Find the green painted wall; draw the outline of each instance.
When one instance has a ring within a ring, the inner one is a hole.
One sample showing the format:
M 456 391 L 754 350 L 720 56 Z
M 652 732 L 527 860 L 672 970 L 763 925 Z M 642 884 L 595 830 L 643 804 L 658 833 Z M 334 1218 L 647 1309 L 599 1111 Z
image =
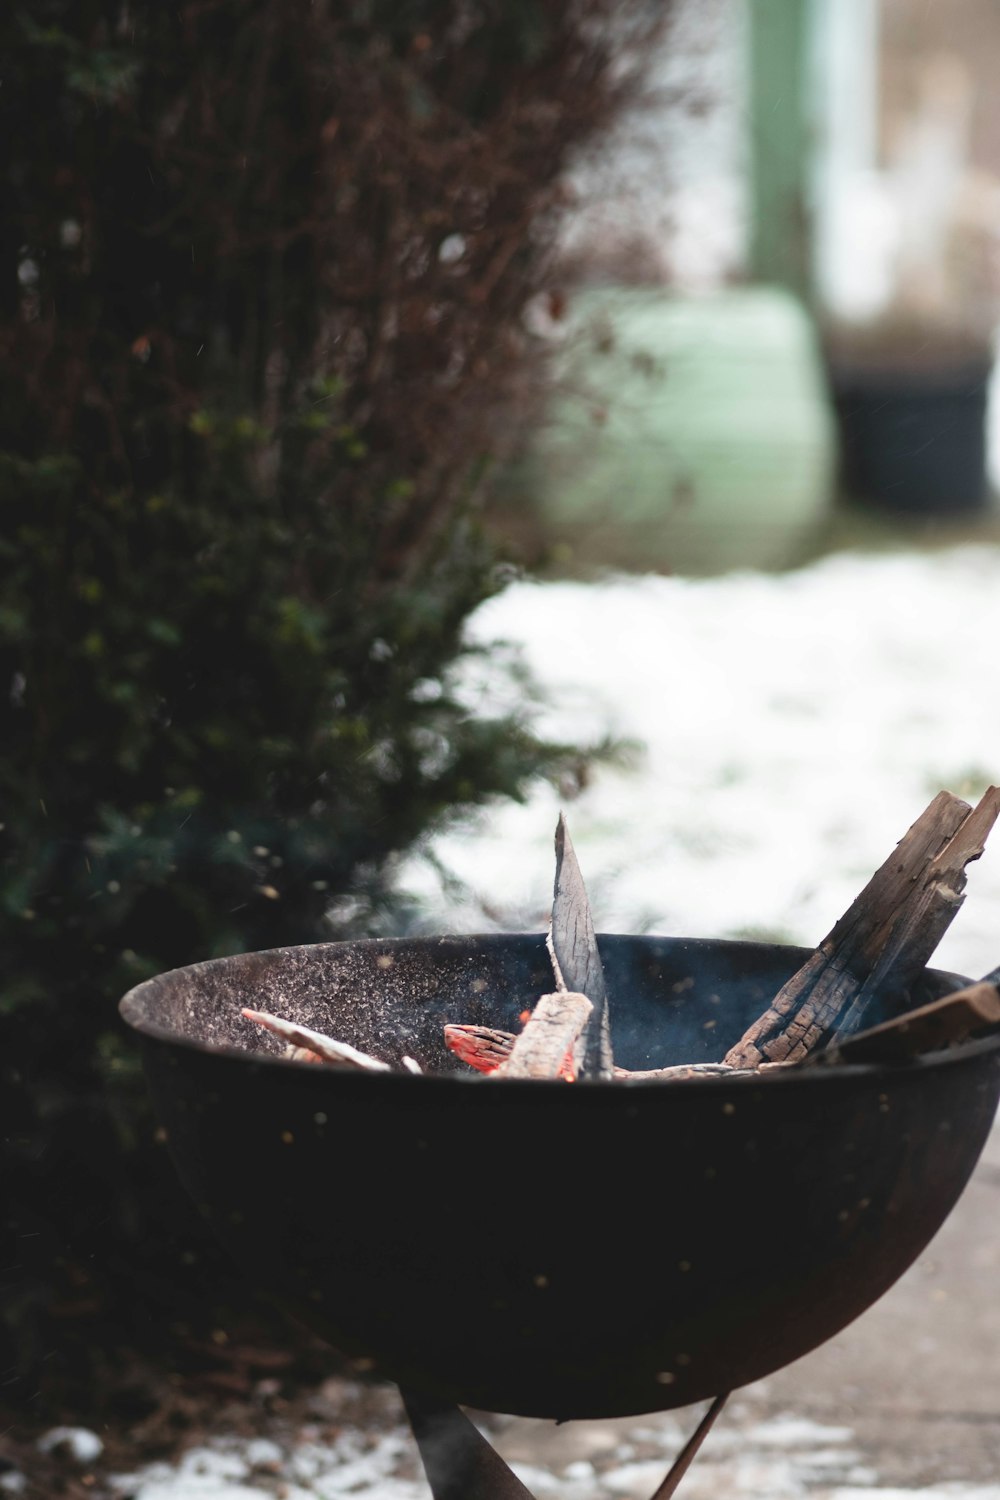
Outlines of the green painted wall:
M 824 378 L 811 322 L 796 299 L 776 288 L 731 290 L 696 299 L 674 297 L 659 289 L 614 288 L 581 294 L 573 301 L 572 332 L 556 362 L 553 396 L 547 420 L 514 479 L 523 504 L 536 513 L 545 536 L 563 550 L 568 562 L 700 572 L 741 565 L 777 566 L 793 560 L 825 517 L 832 483 L 833 431 Z
M 809 302 L 814 296 L 811 173 L 811 40 L 814 8 L 812 0 L 746 0 L 749 24 L 750 235 L 749 268 L 753 281 L 787 287 Z

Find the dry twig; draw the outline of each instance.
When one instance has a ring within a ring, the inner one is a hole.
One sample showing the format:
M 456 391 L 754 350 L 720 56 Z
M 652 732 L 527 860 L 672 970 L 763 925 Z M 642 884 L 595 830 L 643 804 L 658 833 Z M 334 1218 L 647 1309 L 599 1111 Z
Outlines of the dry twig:
M 296 1048 L 304 1049 L 316 1055 L 325 1062 L 375 1072 L 392 1072 L 390 1065 L 346 1044 L 307 1027 L 264 1012 L 243 1008 L 242 1015 L 247 1019 L 281 1037 Z

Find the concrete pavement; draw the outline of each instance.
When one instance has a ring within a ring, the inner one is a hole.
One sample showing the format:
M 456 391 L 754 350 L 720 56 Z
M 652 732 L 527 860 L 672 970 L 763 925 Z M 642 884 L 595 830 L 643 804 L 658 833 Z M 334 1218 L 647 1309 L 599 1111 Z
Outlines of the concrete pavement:
M 683 1484 L 681 1500 L 715 1500 L 722 1496 L 806 1496 L 852 1500 L 856 1492 L 947 1490 L 951 1495 L 975 1492 L 976 1500 L 1000 1500 L 1000 1129 L 998 1125 L 958 1206 L 923 1256 L 878 1304 L 826 1345 L 770 1378 L 736 1394 Z M 681 1440 L 696 1423 L 698 1410 L 661 1416 L 554 1426 L 520 1419 L 500 1419 L 494 1429 L 496 1445 L 535 1491 L 572 1500 L 607 1495 L 648 1500 Z

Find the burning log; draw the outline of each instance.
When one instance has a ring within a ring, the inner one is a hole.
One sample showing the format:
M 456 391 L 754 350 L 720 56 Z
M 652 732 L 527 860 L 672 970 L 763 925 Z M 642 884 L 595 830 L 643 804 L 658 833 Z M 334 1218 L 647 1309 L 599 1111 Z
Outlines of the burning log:
M 516 1033 L 475 1025 L 449 1024 L 444 1027 L 445 1046 L 478 1072 L 492 1073 L 508 1059 L 517 1039 Z M 615 1066 L 612 1072 L 615 1080 L 665 1081 L 707 1076 L 731 1076 L 757 1070 L 737 1070 L 724 1063 L 698 1063 L 676 1065 L 650 1070 L 628 1070 Z
M 586 1029 L 582 1059 L 579 1068 L 580 1078 L 611 1078 L 613 1070 L 606 985 L 586 889 L 564 817 L 560 812 L 555 835 L 556 866 L 551 925 L 548 943 L 558 990 L 582 994 L 592 1002 L 593 1014 Z
M 447 1024 L 444 1028 L 444 1038 L 446 1047 L 476 1071 L 486 1073 L 492 1072 L 508 1059 L 516 1037 L 514 1033 L 478 1025 L 464 1024 Z
M 324 1062 L 375 1072 L 391 1072 L 390 1065 L 358 1050 L 348 1044 L 340 1042 L 312 1029 L 270 1014 L 243 1007 L 242 1016 L 277 1035 L 297 1049 L 301 1049 L 313 1054 Z
M 773 1002 L 727 1054 L 725 1061 L 735 1067 L 757 1067 L 766 1062 L 796 1062 L 834 1038 L 856 1030 L 877 990 L 904 990 L 918 977 L 964 899 L 965 865 L 979 857 L 1000 810 L 1000 790 L 991 786 L 974 810 L 959 798 L 942 791 L 917 820 L 809 960 L 778 993 Z
M 563 991 L 541 997 L 523 1031 L 515 1038 L 507 1056 L 490 1075 L 511 1078 L 562 1078 L 572 1081 L 577 1078 L 583 1055 L 583 1036 L 595 1009 L 587 996 L 574 992 Z

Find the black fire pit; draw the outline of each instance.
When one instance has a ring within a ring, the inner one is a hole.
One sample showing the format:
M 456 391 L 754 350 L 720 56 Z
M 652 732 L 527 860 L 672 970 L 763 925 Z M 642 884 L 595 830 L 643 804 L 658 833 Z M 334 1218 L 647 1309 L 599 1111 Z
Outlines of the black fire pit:
M 744 1078 L 642 1083 L 491 1080 L 470 1074 L 441 1044 L 446 1021 L 518 1029 L 518 1015 L 552 984 L 541 934 L 328 944 L 243 955 L 167 973 L 136 988 L 121 1003 L 122 1016 L 139 1032 L 155 1106 L 183 1181 L 234 1255 L 298 1317 L 365 1367 L 430 1401 L 550 1418 L 608 1417 L 678 1407 L 755 1380 L 797 1358 L 841 1329 L 886 1291 L 928 1243 L 958 1198 L 980 1154 L 1000 1096 L 1000 1036 L 904 1064 L 796 1069 Z M 753 943 L 605 936 L 599 939 L 609 988 L 616 1061 L 632 1070 L 720 1057 L 804 959 L 806 950 Z M 277 1041 L 240 1017 L 245 1004 L 312 1025 L 390 1061 L 414 1056 L 428 1072 L 371 1074 L 287 1063 Z M 915 1001 L 936 998 L 964 981 L 929 970 Z M 887 1015 L 902 1002 L 886 995 Z

